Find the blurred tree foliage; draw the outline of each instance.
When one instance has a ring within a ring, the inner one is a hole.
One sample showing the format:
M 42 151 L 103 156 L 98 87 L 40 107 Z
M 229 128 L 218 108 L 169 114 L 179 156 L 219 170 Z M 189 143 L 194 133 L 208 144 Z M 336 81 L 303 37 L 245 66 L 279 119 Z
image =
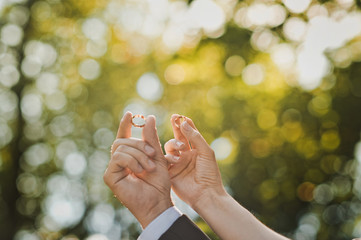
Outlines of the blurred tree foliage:
M 360 141 L 361 123 L 361 14 L 358 9 L 360 1 L 343 0 L 331 1 L 233 1 L 198 0 L 194 1 L 156 1 L 52 0 L 34 1 L 19 0 L 0 3 L 0 210 L 0 238 L 24 240 L 43 239 L 136 239 L 141 229 L 132 215 L 116 201 L 103 183 L 102 176 L 109 160 L 109 150 L 115 136 L 118 122 L 124 111 L 130 110 L 135 113 L 156 115 L 160 139 L 163 144 L 173 136 L 168 118 L 174 113 L 183 114 L 193 119 L 200 131 L 215 150 L 227 189 L 237 200 L 271 228 L 293 239 L 348 239 L 361 236 L 361 145 Z M 199 225 L 213 238 L 217 238 L 202 220 L 198 220 Z M 311 44 L 311 58 L 305 58 L 302 51 L 307 48 Z M 311 28 L 321 22 L 330 24 L 315 30 Z M 134 135 L 139 137 L 139 131 L 134 128 Z

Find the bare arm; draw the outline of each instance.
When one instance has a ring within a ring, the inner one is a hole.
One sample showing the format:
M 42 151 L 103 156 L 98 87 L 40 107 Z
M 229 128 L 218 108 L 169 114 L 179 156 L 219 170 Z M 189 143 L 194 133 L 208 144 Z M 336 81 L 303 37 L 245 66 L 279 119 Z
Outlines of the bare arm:
M 191 119 L 187 118 L 179 128 L 175 123 L 175 119 L 180 115 L 173 115 L 171 120 L 175 138 L 166 143 L 165 148 L 167 153 L 166 157 L 169 162 L 173 163 L 169 171 L 174 192 L 183 200 L 189 204 L 209 225 L 219 237 L 225 240 L 232 240 L 237 239 L 248 240 L 267 239 L 282 240 L 287 239 L 267 227 L 257 219 L 253 215 L 234 200 L 231 196 L 227 194 L 223 186 L 220 174 L 213 151 L 196 128 Z
M 272 230 L 263 224 L 246 209 L 243 207 L 229 195 L 227 193 L 223 194 L 214 193 L 214 194 L 209 193 L 209 194 L 202 197 L 198 202 L 194 203 L 193 207 L 199 214 L 209 225 L 213 229 L 215 233 L 223 239 L 259 239 L 280 240 L 287 239 Z

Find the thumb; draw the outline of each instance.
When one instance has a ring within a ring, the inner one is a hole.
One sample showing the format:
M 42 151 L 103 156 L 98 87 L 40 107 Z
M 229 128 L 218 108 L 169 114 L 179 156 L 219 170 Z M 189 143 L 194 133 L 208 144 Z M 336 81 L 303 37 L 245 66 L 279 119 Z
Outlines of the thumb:
M 181 131 L 183 134 L 191 144 L 192 148 L 195 149 L 196 149 L 202 153 L 208 153 L 211 149 L 207 142 L 206 141 L 200 133 L 195 129 L 186 121 L 184 121 L 181 125 Z

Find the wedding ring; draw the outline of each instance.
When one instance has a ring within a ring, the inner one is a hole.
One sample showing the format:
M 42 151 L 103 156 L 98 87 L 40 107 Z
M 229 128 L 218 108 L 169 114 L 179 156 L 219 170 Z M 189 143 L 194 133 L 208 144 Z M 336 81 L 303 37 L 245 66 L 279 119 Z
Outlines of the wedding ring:
M 145 126 L 145 122 L 146 118 L 142 115 L 140 114 L 136 114 L 138 115 L 134 115 L 132 118 L 131 122 L 134 127 L 136 127 L 141 128 Z M 134 119 L 137 118 L 142 118 L 144 121 L 144 123 L 138 124 L 134 123 Z
M 179 115 L 179 116 L 175 118 L 174 122 L 176 127 L 179 128 L 180 128 L 180 126 L 185 120 L 186 122 L 186 120 L 185 116 Z

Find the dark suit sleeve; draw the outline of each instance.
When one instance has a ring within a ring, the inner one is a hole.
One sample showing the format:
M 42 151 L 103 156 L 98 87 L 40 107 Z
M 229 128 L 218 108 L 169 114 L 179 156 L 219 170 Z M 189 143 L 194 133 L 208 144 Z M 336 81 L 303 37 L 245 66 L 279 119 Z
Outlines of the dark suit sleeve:
M 177 219 L 171 226 L 159 239 L 160 240 L 209 240 L 208 236 L 199 229 L 186 215 L 183 215 Z

